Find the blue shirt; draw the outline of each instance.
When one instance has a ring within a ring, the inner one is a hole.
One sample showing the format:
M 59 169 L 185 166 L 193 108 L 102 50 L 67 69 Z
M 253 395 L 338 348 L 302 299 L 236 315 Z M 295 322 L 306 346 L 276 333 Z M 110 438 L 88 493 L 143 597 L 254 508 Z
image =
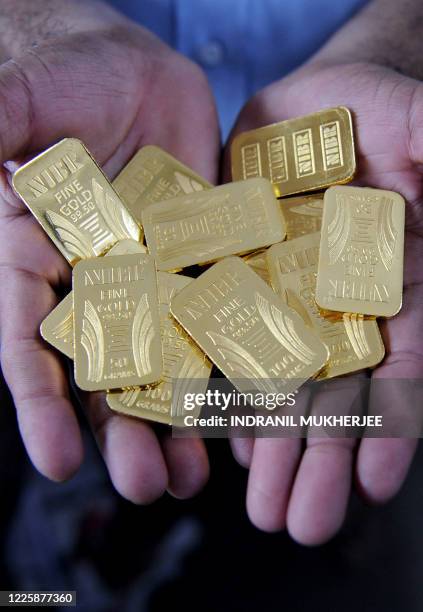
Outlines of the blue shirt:
M 368 1 L 365 0 L 108 0 L 118 9 L 153 32 L 175 49 L 200 64 L 205 70 L 216 99 L 224 139 L 231 128 L 239 111 L 250 96 L 266 85 L 282 77 L 304 62 L 344 23 Z

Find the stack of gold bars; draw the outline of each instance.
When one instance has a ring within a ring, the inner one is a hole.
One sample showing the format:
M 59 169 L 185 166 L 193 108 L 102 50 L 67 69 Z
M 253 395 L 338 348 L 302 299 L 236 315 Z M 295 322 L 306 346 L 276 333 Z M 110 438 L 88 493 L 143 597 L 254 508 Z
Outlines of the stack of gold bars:
M 73 289 L 40 325 L 43 338 L 74 361 L 76 385 L 86 391 L 106 390 L 109 407 L 119 412 L 164 423 L 182 424 L 184 393 L 205 391 L 213 362 L 240 391 L 292 392 L 308 379 L 335 377 L 374 366 L 384 358 L 384 348 L 376 317 L 393 317 L 401 308 L 403 279 L 404 201 L 400 194 L 376 189 L 340 185 L 353 179 L 356 168 L 351 112 L 341 106 L 243 133 L 232 140 L 232 183 L 214 187 L 163 150 L 153 146 L 143 147 L 111 184 L 79 140 L 64 139 L 19 169 L 13 177 L 14 188 L 73 268 Z M 199 273 L 196 278 L 179 273 L 187 267 Z

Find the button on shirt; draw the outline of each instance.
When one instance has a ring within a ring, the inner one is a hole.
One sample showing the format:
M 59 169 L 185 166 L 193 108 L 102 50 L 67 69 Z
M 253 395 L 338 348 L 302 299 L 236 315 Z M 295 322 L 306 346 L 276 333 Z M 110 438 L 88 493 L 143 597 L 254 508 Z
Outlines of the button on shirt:
M 153 32 L 175 49 L 201 65 L 206 72 L 217 102 L 223 137 L 227 136 L 243 104 L 257 91 L 266 85 L 281 78 L 309 58 L 340 27 L 365 4 L 367 0 L 276 0 L 108 0 L 118 9 Z

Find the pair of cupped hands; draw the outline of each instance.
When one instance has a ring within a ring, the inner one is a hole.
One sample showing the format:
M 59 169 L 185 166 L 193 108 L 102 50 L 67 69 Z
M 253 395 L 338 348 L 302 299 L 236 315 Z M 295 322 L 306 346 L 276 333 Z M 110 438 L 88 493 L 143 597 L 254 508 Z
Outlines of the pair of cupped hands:
M 229 144 L 222 149 L 214 100 L 202 69 L 166 46 L 150 33 L 99 3 L 55 2 L 52 30 L 39 14 L 35 26 L 9 33 L 5 56 L 11 57 L 0 66 L 0 155 L 2 160 L 0 202 L 0 289 L 1 360 L 4 376 L 14 398 L 21 435 L 34 466 L 48 478 L 59 481 L 72 477 L 84 458 L 81 435 L 70 393 L 67 368 L 61 356 L 43 342 L 39 334 L 40 323 L 58 302 L 58 294 L 71 283 L 71 269 L 24 205 L 11 193 L 10 172 L 24 159 L 66 136 L 81 138 L 112 179 L 139 148 L 150 143 L 162 147 L 213 183 L 230 180 Z M 337 64 L 335 57 L 333 62 L 315 60 L 256 94 L 242 110 L 230 136 L 256 127 L 342 104 L 353 111 L 358 157 L 358 184 L 399 191 L 407 200 L 404 305 L 399 315 L 381 325 L 386 351 L 385 361 L 371 374 L 375 378 L 423 378 L 423 216 L 422 178 L 423 156 L 423 84 L 376 64 Z M 365 500 L 376 503 L 390 499 L 403 483 L 417 443 L 409 439 L 345 439 L 314 435 L 306 439 L 232 439 L 233 456 L 248 469 L 247 510 L 253 524 L 266 531 L 275 531 L 286 527 L 295 540 L 310 545 L 324 542 L 336 532 L 343 522 L 353 481 Z M 104 393 L 81 394 L 81 402 L 114 485 L 121 495 L 136 503 L 149 504 L 167 491 L 181 499 L 198 493 L 209 477 L 209 462 L 202 439 L 175 439 L 146 422 L 115 414 L 106 405 Z M 330 401 L 330 391 L 322 390 L 307 408 L 316 413 Z M 416 409 L 406 392 L 402 398 L 405 413 Z M 52 4 L 43 0 L 39 10 Z

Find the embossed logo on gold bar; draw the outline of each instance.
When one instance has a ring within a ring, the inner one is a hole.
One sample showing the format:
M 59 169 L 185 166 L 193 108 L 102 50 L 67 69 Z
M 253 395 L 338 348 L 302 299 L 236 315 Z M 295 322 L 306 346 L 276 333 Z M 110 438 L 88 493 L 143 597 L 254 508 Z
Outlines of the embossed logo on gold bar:
M 148 255 L 134 254 L 93 259 L 81 262 L 75 267 L 73 279 L 74 299 L 74 322 L 75 378 L 79 387 L 85 390 L 104 390 L 153 383 L 160 379 L 162 368 L 162 361 L 158 309 L 156 276 L 153 258 Z
M 363 315 L 347 315 L 336 319 L 321 313 L 315 301 L 315 292 L 320 236 L 318 232 L 272 246 L 267 252 L 271 281 L 274 288 L 284 301 L 299 314 L 307 325 L 314 329 L 329 350 L 329 361 L 319 378 L 327 378 L 341 375 L 376 365 L 383 358 L 384 349 L 376 320 L 364 320 Z
M 17 193 L 24 201 L 57 247 L 73 266 L 78 260 L 101 255 L 119 240 L 127 238 L 138 240 L 142 237 L 140 228 L 123 204 L 109 182 L 81 142 L 75 139 L 65 139 L 52 147 L 19 169 L 13 177 L 13 185 Z
M 356 165 L 351 113 L 345 107 L 338 107 L 324 110 L 307 116 L 291 119 L 239 134 L 232 140 L 231 149 L 232 174 L 233 180 L 244 179 L 248 176 L 263 176 L 272 182 L 277 198 L 310 191 L 317 191 L 334 184 L 341 184 L 351 181 L 356 171 Z
M 246 389 L 267 392 L 284 389 L 291 391 L 322 368 L 327 358 L 327 352 L 324 346 L 312 332 L 307 329 L 297 314 L 287 307 L 263 281 L 240 258 L 229 257 L 214 265 L 174 297 L 171 303 L 171 312 L 211 359 L 241 391 Z
M 260 248 L 283 240 L 285 233 L 284 224 L 278 203 L 274 196 L 271 185 L 266 179 L 259 178 L 223 185 L 210 190 L 154 204 L 144 210 L 142 214 L 142 219 L 150 252 L 155 257 L 158 270 L 172 270 L 199 263 L 206 263 L 234 253 L 241 253 Z
M 149 145 L 141 148 L 116 178 L 112 184 L 136 219 L 140 222 L 142 209 L 150 204 L 205 189 L 212 188 L 211 184 L 168 153 L 156 146 Z
M 281 211 L 285 220 L 287 236 L 287 240 L 291 240 L 297 237 L 320 231 L 323 211 L 323 194 L 317 194 L 314 196 L 306 196 L 286 198 L 280 200 Z
M 326 191 L 325 200 L 316 299 L 322 308 L 344 312 L 353 312 L 377 316 L 391 316 L 400 310 L 402 295 L 404 229 L 404 216 L 405 206 L 403 198 L 397 193 L 367 188 L 345 187 L 337 187 Z

